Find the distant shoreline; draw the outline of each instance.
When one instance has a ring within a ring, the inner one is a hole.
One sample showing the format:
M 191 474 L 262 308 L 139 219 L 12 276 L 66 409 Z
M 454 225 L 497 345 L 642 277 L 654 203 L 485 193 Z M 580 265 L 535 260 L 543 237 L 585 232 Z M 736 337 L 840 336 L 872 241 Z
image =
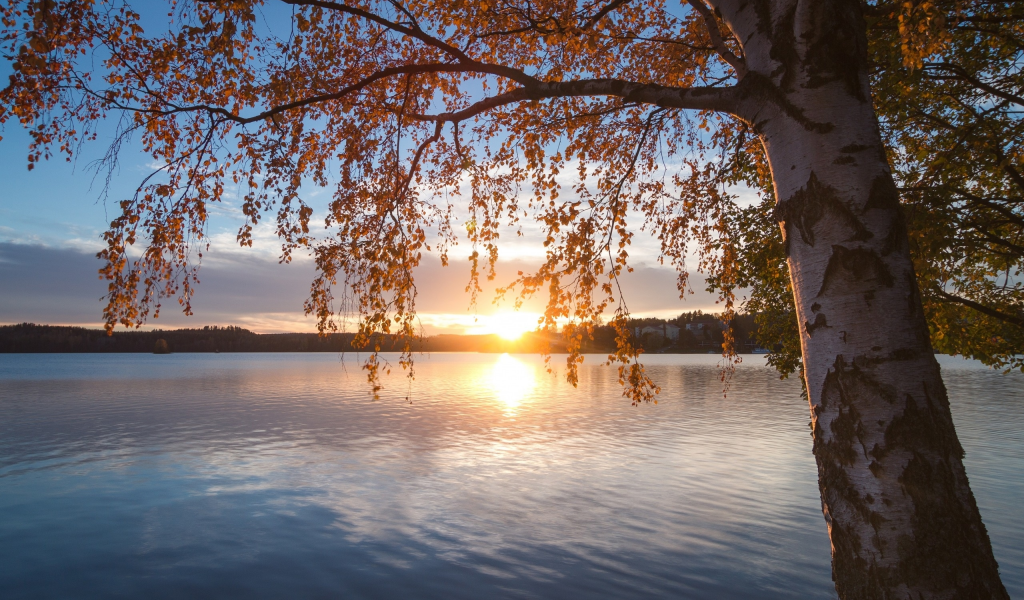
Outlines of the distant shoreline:
M 355 336 L 351 333 L 333 333 L 323 336 L 313 333 L 258 334 L 240 327 L 209 327 L 190 329 L 135 331 L 117 331 L 108 336 L 104 330 L 81 327 L 24 324 L 0 326 L 0 353 L 153 353 L 161 339 L 170 353 L 350 352 L 367 350 L 353 348 L 351 344 Z M 419 352 L 543 353 L 565 353 L 566 344 L 559 334 L 526 333 L 517 340 L 508 340 L 494 334 L 472 335 L 443 334 L 413 340 L 412 351 Z M 610 353 L 615 351 L 614 332 L 609 326 L 595 332 L 595 339 L 585 342 L 581 351 L 585 353 Z M 701 346 L 683 347 L 669 345 L 648 349 L 647 353 L 702 354 L 722 352 L 720 344 L 712 342 Z M 376 340 L 383 352 L 401 351 L 401 347 L 385 336 Z

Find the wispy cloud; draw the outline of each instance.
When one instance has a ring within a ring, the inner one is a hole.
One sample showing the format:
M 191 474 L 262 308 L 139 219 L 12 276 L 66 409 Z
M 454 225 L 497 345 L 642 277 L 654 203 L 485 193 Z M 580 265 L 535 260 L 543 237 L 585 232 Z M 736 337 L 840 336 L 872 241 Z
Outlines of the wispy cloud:
M 173 300 L 166 301 L 160 318 L 149 322 L 148 327 L 200 327 L 206 325 L 240 325 L 259 332 L 315 331 L 315 320 L 304 315 L 302 307 L 315 273 L 310 259 L 299 260 L 287 265 L 278 264 L 276 256 L 240 249 L 227 251 L 226 240 L 218 238 L 199 271 L 201 283 L 193 302 L 194 316 L 184 317 Z M 8 242 L 0 243 L 0 276 L 6 284 L 0 288 L 0 323 L 26 322 L 99 326 L 107 283 L 98 277 L 100 262 L 88 245 L 59 247 Z M 427 256 L 416 274 L 419 293 L 417 305 L 424 333 L 488 333 L 496 328 L 495 316 L 515 310 L 512 296 L 495 303 L 494 289 L 513 280 L 519 270 L 528 271 L 537 267 L 540 261 L 526 257 L 499 260 L 496 280 L 482 282 L 484 290 L 474 307 L 465 289 L 469 278 L 469 262 L 454 259 L 449 267 L 442 267 L 437 257 Z M 685 310 L 715 310 L 714 298 L 702 290 L 703 282 L 696 279 L 691 283 L 696 293 L 680 301 L 675 272 L 664 267 L 639 267 L 621 279 L 629 309 L 638 316 L 674 316 Z M 535 316 L 544 310 L 545 295 L 526 300 L 521 311 Z

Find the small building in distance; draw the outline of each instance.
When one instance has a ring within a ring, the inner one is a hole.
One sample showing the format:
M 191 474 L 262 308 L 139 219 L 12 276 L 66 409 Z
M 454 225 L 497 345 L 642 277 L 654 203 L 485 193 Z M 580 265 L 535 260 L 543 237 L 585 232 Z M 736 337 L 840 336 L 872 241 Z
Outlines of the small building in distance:
M 680 332 L 680 328 L 670 323 L 666 323 L 664 326 L 665 337 L 670 340 L 677 341 L 679 340 Z
M 637 329 L 636 333 L 637 337 L 642 337 L 647 335 L 673 341 L 679 341 L 680 328 L 672 324 L 666 323 L 661 324 L 651 325 Z
M 714 319 L 715 320 L 696 322 L 686 323 L 685 326 L 686 330 L 694 333 L 706 331 L 720 331 L 724 330 L 728 327 L 728 323 L 722 320 Z

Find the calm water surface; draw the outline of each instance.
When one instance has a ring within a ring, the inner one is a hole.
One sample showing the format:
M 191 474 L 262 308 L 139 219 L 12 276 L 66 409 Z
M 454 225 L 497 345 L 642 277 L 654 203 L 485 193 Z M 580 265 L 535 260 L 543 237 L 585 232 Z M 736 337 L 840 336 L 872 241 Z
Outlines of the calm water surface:
M 371 401 L 357 358 L 325 354 L 184 355 L 0 355 L 0 598 L 794 598 L 833 598 L 826 530 L 820 509 L 806 407 L 795 381 L 782 381 L 756 357 L 748 357 L 723 399 L 716 356 L 653 356 L 646 362 L 663 391 L 658 404 L 633 409 L 620 395 L 613 368 L 587 363 L 577 390 L 545 371 L 538 357 L 445 353 L 419 359 L 414 383 L 393 376 L 381 400 Z M 1024 375 L 995 373 L 963 360 L 942 359 L 943 370 L 972 483 L 1011 597 L 1024 595 Z

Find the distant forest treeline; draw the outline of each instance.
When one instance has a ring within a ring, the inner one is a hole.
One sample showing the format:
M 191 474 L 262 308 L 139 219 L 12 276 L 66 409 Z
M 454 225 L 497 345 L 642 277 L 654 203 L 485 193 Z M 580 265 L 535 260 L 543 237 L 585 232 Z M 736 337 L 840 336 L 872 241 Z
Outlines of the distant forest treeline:
M 260 334 L 235 326 L 169 330 L 117 331 L 108 336 L 104 330 L 69 326 L 23 324 L 0 326 L 0 353 L 151 353 L 158 348 L 158 340 L 163 340 L 169 352 L 352 352 L 352 333 L 334 333 L 322 337 L 313 333 Z M 668 320 L 649 318 L 632 320 L 629 327 L 647 352 L 719 352 L 723 338 L 722 324 L 716 315 L 696 311 Z M 560 336 L 542 333 L 530 333 L 515 341 L 506 340 L 494 335 L 439 335 L 422 338 L 414 343 L 414 349 L 423 352 L 539 352 L 545 349 L 557 353 L 566 349 Z M 741 352 L 753 351 L 754 320 L 752 315 L 739 315 L 731 324 Z M 597 326 L 594 332 L 594 339 L 585 343 L 584 352 L 612 352 L 615 347 L 615 332 L 611 326 Z M 388 339 L 381 339 L 383 351 L 398 350 Z M 666 325 L 678 327 L 676 331 Z

